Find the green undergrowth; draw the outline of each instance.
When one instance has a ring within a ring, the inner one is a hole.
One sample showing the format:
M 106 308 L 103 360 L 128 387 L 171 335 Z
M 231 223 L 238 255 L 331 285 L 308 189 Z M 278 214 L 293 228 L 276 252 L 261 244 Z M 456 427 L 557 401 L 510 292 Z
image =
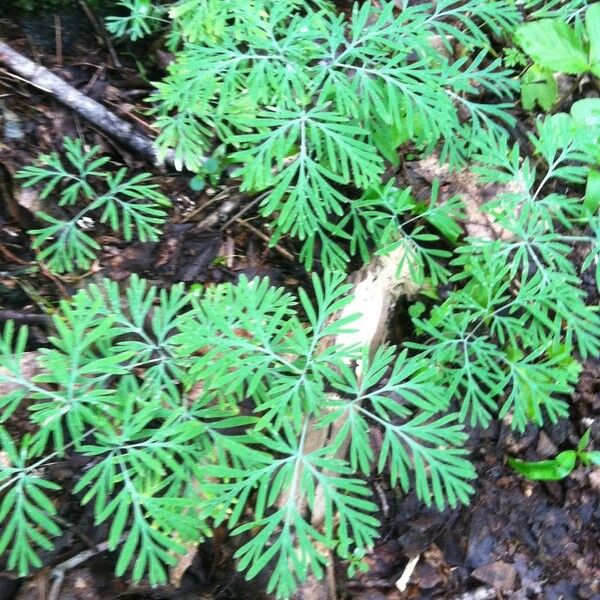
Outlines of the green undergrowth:
M 354 200 L 380 183 L 386 160 L 398 165 L 398 148 L 409 141 L 425 154 L 438 147 L 442 158 L 454 165 L 464 164 L 482 130 L 514 123 L 507 104 L 516 83 L 498 59 L 490 58 L 482 25 L 497 33 L 518 23 L 518 12 L 505 2 L 438 2 L 434 11 L 428 4 L 411 6 L 398 13 L 393 1 L 378 9 L 368 2 L 355 7 L 348 21 L 323 2 L 299 1 L 284 3 L 263 0 L 250 11 L 231 1 L 175 3 L 167 13 L 190 28 L 182 30 L 175 59 L 149 101 L 160 132 L 157 142 L 162 152 L 173 149 L 177 163 L 193 171 L 200 170 L 207 154 L 216 144 L 226 145 L 228 161 L 241 181 L 241 191 L 265 194 L 260 205 L 261 215 L 272 218 L 272 243 L 289 234 L 302 241 L 300 259 L 309 269 L 317 259 L 327 268 L 343 269 L 359 246 L 354 241 L 348 248 L 348 236 L 360 236 L 360 244 L 380 245 L 381 241 L 368 225 L 370 213 Z M 437 46 L 430 43 L 431 36 L 455 36 L 470 53 L 454 60 L 441 41 Z M 218 10 L 217 22 L 200 16 L 203 10 Z M 193 15 L 205 26 L 200 28 Z
M 179 285 L 162 292 L 133 277 L 123 297 L 117 284 L 109 281 L 78 293 L 71 302 L 63 302 L 54 320 L 56 332 L 37 360 L 42 373 L 30 380 L 20 373 L 27 332 L 7 327 L 0 348 L 5 369 L 1 377 L 16 388 L 1 400 L 5 420 L 25 401 L 37 432 L 23 439 L 18 450 L 4 431 L 2 441 L 10 465 L 1 470 L 1 489 L 9 489 L 0 508 L 5 523 L 0 539 L 0 550 L 9 552 L 8 567 L 25 574 L 31 566 L 42 566 L 34 547 L 51 548 L 50 537 L 59 533 L 48 491 L 57 487 L 40 476 L 38 457 L 61 457 L 72 451 L 90 459 L 86 471 L 71 491 L 84 503 L 93 502 L 96 523 L 110 522 L 109 546 L 115 549 L 128 529 L 127 541 L 120 550 L 117 571 L 121 575 L 131 563 L 135 580 L 148 573 L 152 584 L 165 580 L 165 565 L 173 564 L 183 541 L 198 540 L 211 523 L 226 522 L 234 533 L 254 532 L 238 552 L 240 564 L 252 577 L 273 557 L 276 565 L 270 585 L 285 596 L 311 571 L 321 575 L 327 558 L 315 549 L 316 544 L 334 549 L 345 559 L 355 547 L 369 547 L 377 537 L 376 507 L 365 479 L 375 459 L 378 470 L 386 470 L 392 484 L 409 490 L 409 472 L 414 472 L 417 494 L 428 504 L 467 502 L 474 472 L 462 447 L 465 437 L 455 415 L 445 413 L 450 400 L 423 359 L 382 347 L 370 361 L 360 382 L 346 362 L 363 356 L 363 349 L 327 346 L 326 341 L 351 326 L 351 319 L 329 321 L 350 299 L 343 274 L 313 280 L 316 305 L 302 292 L 299 304 L 308 317 L 308 324 L 299 318 L 296 298 L 282 289 L 271 288 L 266 280 L 241 281 L 192 295 Z M 310 451 L 304 448 L 308 427 L 324 427 L 340 417 L 346 424 L 330 445 Z M 316 486 L 322 486 L 327 511 L 323 531 L 316 530 L 302 511 L 303 502 L 313 507 Z M 370 449 L 368 432 L 371 425 L 382 426 L 385 436 L 379 457 Z M 350 440 L 350 458 L 335 458 L 336 449 Z M 296 490 L 289 487 L 299 468 L 303 472 Z M 405 398 L 401 405 L 392 396 Z
M 147 172 L 130 176 L 124 166 L 113 172 L 108 165 L 109 157 L 99 155 L 99 148 L 84 149 L 80 140 L 65 138 L 62 157 L 56 152 L 38 157 L 37 163 L 24 168 L 17 173 L 16 178 L 24 180 L 23 187 L 41 185 L 40 200 L 45 201 L 54 212 L 57 205 L 62 211 L 56 216 L 42 210 L 36 212 L 36 216 L 45 226 L 30 232 L 33 238 L 32 248 L 38 250 L 37 259 L 45 263 L 50 270 L 56 273 L 70 272 L 80 269 L 88 269 L 96 258 L 101 246 L 89 233 L 96 228 L 96 221 L 122 234 L 125 240 L 158 241 L 161 226 L 167 218 L 166 210 L 170 205 L 170 201 L 158 188 Z
M 18 440 L 1 428 L 0 553 L 22 575 L 39 566 L 61 532 L 54 499 L 66 492 L 93 509 L 97 525 L 107 523 L 109 548 L 118 552 L 117 574 L 161 584 L 187 544 L 199 541 L 223 522 L 239 540 L 236 560 L 248 578 L 268 569 L 270 591 L 287 598 L 311 574 L 323 576 L 330 551 L 353 566 L 378 538 L 378 510 L 368 481 L 373 472 L 438 509 L 469 503 L 475 476 L 464 426 L 487 427 L 493 419 L 503 419 L 518 432 L 565 418 L 583 360 L 600 355 L 600 319 L 595 298 L 600 288 L 600 222 L 597 197 L 587 178 L 598 163 L 599 118 L 582 121 L 580 110 L 532 118 L 533 130 L 519 145 L 510 137 L 518 78 L 496 58 L 492 42 L 507 44 L 523 18 L 512 1 L 438 1 L 434 6 L 409 2 L 356 5 L 348 18 L 324 2 L 252 2 L 252 10 L 228 0 L 184 0 L 168 3 L 122 0 L 123 15 L 108 20 L 112 32 L 136 38 L 162 31 L 176 57 L 149 102 L 160 131 L 160 150 L 174 150 L 177 162 L 202 178 L 208 156 L 233 169 L 243 191 L 264 197 L 260 209 L 275 242 L 289 236 L 299 239 L 302 263 L 313 271 L 310 290 L 293 293 L 259 278 L 192 291 L 179 284 L 160 290 L 134 275 L 124 287 L 107 280 L 85 287 L 54 311 L 49 345 L 33 356 L 25 352 L 28 332 L 8 323 L 0 340 L 0 383 L 12 390 L 0 399 L 3 422 L 26 407 L 32 431 Z M 145 174 L 132 174 L 69 138 L 62 154 L 45 155 L 18 174 L 26 186 L 38 186 L 50 210 L 37 214 L 44 226 L 30 231 L 39 261 L 58 273 L 88 268 L 101 249 L 93 234 L 98 223 L 130 239 L 157 240 L 169 202 Z M 420 292 L 410 307 L 414 335 L 400 347 L 382 346 L 370 357 L 366 349 L 332 343 L 356 321 L 338 316 L 351 299 L 346 270 L 351 257 L 364 261 L 400 249 L 399 272 L 407 273 Z M 442 199 L 437 181 L 424 201 L 384 174 L 432 151 L 453 168 L 467 167 L 496 193 L 480 207 L 473 198 Z M 528 2 L 529 18 L 559 16 L 581 30 L 586 3 Z M 48 473 L 47 464 L 75 454 L 86 459 L 83 473 L 61 489 Z M 334 426 L 337 434 L 318 449 L 307 446 L 310 430 Z M 477 235 L 470 227 L 474 209 L 490 225 Z M 25 361 L 36 361 L 38 375 L 26 377 Z M 312 512 L 324 514 L 322 526 L 311 522 Z M 374 449 L 370 433 L 379 429 L 381 441 Z M 363 360 L 361 378 L 353 367 Z

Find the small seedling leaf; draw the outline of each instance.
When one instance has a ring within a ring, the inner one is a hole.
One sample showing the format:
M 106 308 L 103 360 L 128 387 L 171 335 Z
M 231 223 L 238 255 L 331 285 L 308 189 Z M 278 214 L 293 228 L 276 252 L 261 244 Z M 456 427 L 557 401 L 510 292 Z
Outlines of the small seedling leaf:
M 589 444 L 590 439 L 591 431 L 589 428 L 583 435 L 580 440 L 577 447 L 577 451 L 581 452 L 582 451 L 586 449 Z
M 573 450 L 567 450 L 557 455 L 554 459 L 535 462 L 528 462 L 518 459 L 508 458 L 508 465 L 528 479 L 539 481 L 555 481 L 563 479 L 569 475 L 575 466 L 577 456 L 577 452 Z

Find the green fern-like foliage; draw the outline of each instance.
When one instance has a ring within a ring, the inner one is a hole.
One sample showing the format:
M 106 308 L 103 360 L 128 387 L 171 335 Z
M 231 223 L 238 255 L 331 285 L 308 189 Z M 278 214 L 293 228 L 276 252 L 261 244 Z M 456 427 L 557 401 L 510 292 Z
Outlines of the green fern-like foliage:
M 88 268 L 100 249 L 99 243 L 87 232 L 86 221 L 95 218 L 115 231 L 121 232 L 126 241 L 131 241 L 135 237 L 142 241 L 156 241 L 160 233 L 160 226 L 166 219 L 166 209 L 171 202 L 158 188 L 157 184 L 151 183 L 149 174 L 143 173 L 129 177 L 126 167 L 113 172 L 107 169 L 110 158 L 99 156 L 98 146 L 86 151 L 80 140 L 64 138 L 64 158 L 55 153 L 39 156 L 36 164 L 21 169 L 15 177 L 23 179 L 23 187 L 42 185 L 41 200 L 54 199 L 68 216 L 60 218 L 39 210 L 36 215 L 47 226 L 29 232 L 33 237 L 33 248 L 39 249 L 38 259 L 46 263 L 51 270 L 58 273 Z
M 486 54 L 487 32 L 509 31 L 518 19 L 513 2 L 440 0 L 432 5 L 396 2 L 355 6 L 348 21 L 325 2 L 254 0 L 247 6 L 228 0 L 120 1 L 126 15 L 110 20 L 114 32 L 137 38 L 171 22 L 170 43 L 177 57 L 152 98 L 163 151 L 172 147 L 180 165 L 196 171 L 215 142 L 223 144 L 245 191 L 264 193 L 262 215 L 274 217 L 273 240 L 291 234 L 304 241 L 301 257 L 307 266 L 320 259 L 328 269 L 297 297 L 258 278 L 189 293 L 181 284 L 162 291 L 133 276 L 124 290 L 110 280 L 91 286 L 61 304 L 53 319 L 53 335 L 37 357 L 39 375 L 25 377 L 27 331 L 8 323 L 0 337 L 0 383 L 11 388 L 0 400 L 3 421 L 26 406 L 34 431 L 17 441 L 0 428 L 0 552 L 21 575 L 41 564 L 40 554 L 60 532 L 52 499 L 58 490 L 44 466 L 73 452 L 87 459 L 87 466 L 68 491 L 93 508 L 97 524 L 107 523 L 109 547 L 118 551 L 117 573 L 161 583 L 187 542 L 209 535 L 213 525 L 224 523 L 241 539 L 235 557 L 249 578 L 269 568 L 269 590 L 288 598 L 309 575 L 323 576 L 330 550 L 345 560 L 371 546 L 377 536 L 377 509 L 365 478 L 375 471 L 439 509 L 468 501 L 474 470 L 467 457 L 462 422 L 486 426 L 492 418 L 508 418 L 516 430 L 564 417 L 583 359 L 600 355 L 600 317 L 584 291 L 581 274 L 593 270 L 600 291 L 600 220 L 596 207 L 577 196 L 597 155 L 597 133 L 581 129 L 569 115 L 557 114 L 538 122 L 530 141 L 535 156 L 525 159 L 501 126 L 511 121 L 502 103 L 486 104 L 484 96 L 508 97 L 514 82 Z M 56 271 L 88 266 L 98 247 L 80 224 L 88 212 L 129 238 L 156 239 L 164 199 L 146 177 L 106 172 L 107 159 L 66 140 L 67 167 L 56 154 L 21 172 L 28 185 L 43 184 L 42 198 L 56 195 L 63 210 L 87 203 L 72 219 L 39 215 L 51 225 L 33 232 L 41 257 Z M 351 298 L 342 269 L 353 254 L 364 258 L 402 248 L 400 269 L 433 298 L 444 283 L 446 298 L 431 308 L 412 306 L 416 336 L 400 349 L 381 347 L 374 352 L 330 343 L 353 324 L 337 316 Z M 396 163 L 402 143 L 423 154 L 438 149 L 441 159 L 457 166 L 469 157 L 482 180 L 498 185 L 498 195 L 480 208 L 499 233 L 486 239 L 463 235 L 465 216 L 460 198 L 441 201 L 437 182 L 425 203 L 382 178 L 386 163 Z M 308 430 L 333 426 L 334 436 L 320 448 L 307 447 Z M 452 35 L 471 55 L 452 60 L 442 46 Z M 369 442 L 371 428 L 380 430 L 382 443 L 376 453 Z M 310 517 L 319 510 L 325 515 L 320 526 Z M 352 367 L 361 360 L 360 378 Z
M 370 2 L 355 6 L 348 20 L 325 2 L 256 0 L 250 7 L 230 0 L 186 0 L 163 7 L 163 15 L 171 15 L 179 33 L 176 58 L 150 100 L 161 133 L 157 141 L 162 153 L 173 148 L 178 165 L 197 172 L 215 143 L 225 144 L 231 151 L 228 161 L 238 166 L 236 173 L 242 180 L 241 189 L 249 193 L 264 192 L 261 213 L 274 219 L 272 234 L 274 244 L 280 236 L 291 235 L 303 241 L 301 257 L 309 268 L 316 257 L 327 267 L 341 268 L 348 257 L 340 240 L 331 239 L 331 230 L 343 232 L 338 223 L 352 208 L 354 198 L 380 184 L 386 160 L 398 163 L 398 148 L 409 141 L 424 154 L 438 148 L 442 160 L 461 165 L 484 130 L 498 130 L 513 120 L 506 108 L 517 83 L 497 60 L 488 58 L 489 41 L 483 29 L 498 34 L 513 27 L 520 17 L 512 1 L 440 0 L 435 5 L 385 2 L 378 8 Z M 470 57 L 452 59 L 447 43 L 452 38 L 469 50 Z M 485 96 L 494 97 L 495 103 L 485 102 Z
M 106 23 L 109 31 L 120 37 L 127 37 L 134 41 L 162 30 L 167 30 L 168 47 L 174 51 L 180 49 L 183 43 L 195 43 L 207 40 L 217 41 L 225 36 L 227 29 L 233 29 L 235 38 L 239 40 L 247 39 L 260 32 L 260 24 L 276 3 L 272 0 L 250 0 L 242 5 L 232 0 L 168 0 L 160 3 L 149 0 L 119 0 L 115 3 L 117 10 L 122 13 L 107 17 Z M 333 4 L 327 0 L 287 0 L 289 13 L 314 10 L 332 10 Z
M 328 340 L 351 326 L 351 319 L 331 320 L 350 299 L 342 274 L 313 279 L 315 304 L 301 291 L 299 307 L 292 295 L 255 278 L 189 295 L 180 284 L 161 292 L 133 276 L 124 293 L 110 280 L 80 291 L 53 316 L 55 334 L 37 359 L 40 373 L 29 380 L 21 371 L 28 331 L 7 325 L 0 340 L 0 383 L 12 388 L 0 401 L 3 422 L 20 406 L 27 406 L 35 430 L 18 444 L 0 428 L 3 458 L 0 468 L 0 490 L 5 494 L 0 505 L 0 553 L 8 552 L 8 567 L 23 574 L 40 563 L 39 551 L 51 548 L 51 538 L 59 533 L 52 498 L 59 486 L 45 478 L 44 463 L 72 452 L 87 458 L 87 468 L 71 490 L 83 504 L 93 503 L 96 523 L 109 523 L 109 549 L 119 549 L 117 574 L 129 570 L 134 581 L 146 576 L 154 583 L 164 582 L 185 541 L 199 541 L 213 522 L 224 522 L 244 540 L 236 555 L 248 578 L 274 564 L 269 586 L 279 597 L 287 597 L 311 573 L 321 576 L 328 558 L 321 553 L 327 547 L 346 559 L 355 548 L 368 548 L 377 537 L 377 507 L 364 477 L 374 470 L 385 473 L 405 490 L 413 487 L 426 504 L 454 506 L 469 499 L 474 471 L 463 446 L 466 437 L 454 414 L 447 413 L 449 397 L 426 361 L 383 347 L 366 363 L 364 376 L 358 381 L 348 362 L 364 355 L 363 349 L 328 344 Z M 326 427 L 334 420 L 342 424 L 337 437 L 321 449 L 305 447 L 308 428 Z M 324 491 L 325 519 L 322 529 L 310 523 L 317 486 Z M 370 427 L 380 427 L 384 440 L 378 456 L 369 445 Z M 336 450 L 349 441 L 349 458 L 336 458 Z M 300 319 L 299 309 L 307 315 L 308 323 Z
M 596 306 L 590 306 L 581 279 L 581 271 L 593 269 L 600 290 L 599 245 L 599 217 L 580 198 L 556 190 L 584 184 L 591 163 L 595 160 L 595 132 L 577 125 L 569 115 L 558 114 L 537 123 L 538 133 L 530 138 L 537 159 L 521 158 L 518 145 L 509 146 L 507 135 L 494 136 L 486 141 L 484 151 L 477 156 L 479 175 L 486 181 L 499 184 L 506 190 L 483 206 L 482 210 L 502 234 L 496 239 L 466 238 L 452 263 L 461 270 L 450 278 L 458 288 L 440 305 L 435 307 L 428 318 L 414 320 L 424 337 L 423 342 L 407 344 L 420 351 L 420 356 L 439 366 L 449 387 L 461 403 L 461 419 L 469 418 L 472 424 L 487 425 L 492 417 L 510 415 L 513 427 L 522 431 L 530 420 L 540 426 L 548 419 L 553 422 L 568 414 L 567 398 L 578 378 L 580 366 L 572 356 L 597 357 L 600 353 L 600 319 Z M 579 267 L 575 259 L 581 255 Z

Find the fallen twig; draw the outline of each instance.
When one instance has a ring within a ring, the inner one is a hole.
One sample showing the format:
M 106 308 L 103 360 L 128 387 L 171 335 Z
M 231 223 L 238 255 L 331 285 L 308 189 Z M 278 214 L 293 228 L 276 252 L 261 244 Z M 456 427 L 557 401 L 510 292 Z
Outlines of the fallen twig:
M 0 322 L 4 322 L 10 320 L 16 323 L 43 325 L 47 325 L 51 322 L 51 318 L 47 315 L 43 314 L 33 314 L 20 311 L 6 309 L 8 310 L 0 310 Z
M 235 214 L 221 225 L 220 231 L 224 231 L 228 227 L 234 222 L 239 220 L 241 216 L 247 212 L 253 207 L 261 202 L 269 195 L 269 192 L 265 192 L 254 198 L 248 202 Z
M 240 219 L 236 219 L 236 222 L 242 226 L 250 231 L 251 233 L 267 243 L 269 243 L 271 239 L 268 235 L 264 233 L 249 223 Z M 278 244 L 273 245 L 273 249 L 279 253 L 282 257 L 291 262 L 292 262 L 296 259 L 293 254 Z
M 109 543 L 106 541 L 97 545 L 78 554 L 58 565 L 52 570 L 51 575 L 54 580 L 47 598 L 47 600 L 57 600 L 67 571 L 74 569 L 94 556 L 108 550 Z M 119 544 L 129 536 L 129 531 L 120 538 Z
M 152 140 L 139 132 L 131 124 L 117 116 L 98 102 L 86 96 L 46 68 L 37 64 L 14 50 L 7 44 L 0 41 L 0 63 L 33 86 L 51 95 L 99 128 L 154 164 L 165 163 L 172 167 L 173 163 L 172 154 L 168 154 L 162 162 L 159 158 L 157 150 Z
M 0 254 L 4 255 L 8 259 L 16 264 L 23 265 L 30 265 L 31 263 L 17 256 L 12 252 L 3 244 L 0 241 Z
M 96 34 L 103 42 L 110 56 L 112 62 L 112 66 L 118 68 L 122 67 L 118 57 L 112 44 L 110 38 L 107 34 L 102 24 L 98 20 L 85 0 L 78 0 L 78 3 L 84 13 L 92 26 Z

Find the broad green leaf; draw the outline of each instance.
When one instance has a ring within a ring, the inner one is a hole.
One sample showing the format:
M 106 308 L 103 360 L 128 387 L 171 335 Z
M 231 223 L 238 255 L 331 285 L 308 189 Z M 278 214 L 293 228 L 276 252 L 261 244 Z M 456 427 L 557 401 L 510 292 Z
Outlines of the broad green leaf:
M 598 132 L 597 137 L 600 137 L 600 98 L 584 98 L 573 103 L 571 107 L 570 112 L 575 123 L 584 127 Z
M 583 207 L 592 215 L 597 214 L 600 203 L 600 170 L 594 168 L 590 170 L 587 178 Z
M 590 70 L 596 77 L 600 77 L 600 3 L 592 3 L 586 11 L 585 22 L 588 40 L 590 46 L 589 55 Z
M 518 28 L 515 35 L 516 41 L 529 56 L 538 64 L 555 72 L 561 72 L 571 74 L 579 74 L 588 71 L 588 58 L 582 42 L 571 27 L 561 19 L 544 19 L 527 23 Z
M 546 113 L 550 110 L 558 98 L 558 87 L 551 70 L 534 64 L 525 72 L 521 79 L 521 100 L 523 108 L 527 110 L 532 110 L 537 103 Z

